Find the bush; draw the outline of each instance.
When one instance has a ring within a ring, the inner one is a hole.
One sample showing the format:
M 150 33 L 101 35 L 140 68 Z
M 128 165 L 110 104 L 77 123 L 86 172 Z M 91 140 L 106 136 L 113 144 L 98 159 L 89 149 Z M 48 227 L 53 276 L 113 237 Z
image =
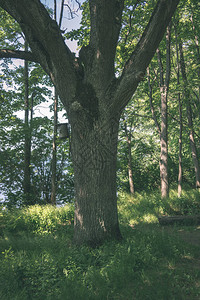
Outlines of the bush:
M 18 209 L 17 208 L 10 210 L 7 209 L 1 212 L 1 219 L 4 224 L 5 229 L 10 232 L 18 232 L 22 231 L 35 233 L 39 234 L 43 234 L 52 233 L 57 230 L 64 227 L 64 226 L 73 222 L 74 210 L 73 204 L 68 204 L 62 207 L 56 208 L 50 205 L 41 206 L 37 205 L 27 207 Z

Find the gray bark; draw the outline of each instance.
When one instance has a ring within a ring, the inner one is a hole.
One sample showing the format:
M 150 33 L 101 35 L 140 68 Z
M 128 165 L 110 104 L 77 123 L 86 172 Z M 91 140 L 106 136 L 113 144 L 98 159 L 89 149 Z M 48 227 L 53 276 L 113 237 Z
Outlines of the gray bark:
M 76 199 L 75 220 L 75 230 L 74 234 L 75 242 L 78 244 L 85 242 L 90 245 L 95 246 L 103 240 L 109 238 L 121 238 L 118 225 L 117 208 L 116 183 L 116 164 L 117 146 L 118 124 L 118 119 L 107 116 L 95 123 L 94 127 L 88 130 L 86 124 L 73 124 L 74 130 L 72 138 L 72 150 L 74 167 Z
M 200 81 L 200 56 L 199 41 L 197 33 L 196 26 L 193 19 L 193 13 L 191 10 L 191 18 L 190 18 L 191 20 L 193 32 L 194 37 L 194 41 L 196 50 L 196 59 L 198 67 L 197 68 L 197 73 L 199 81 Z M 200 84 L 199 86 L 198 101 L 198 103 L 200 108 Z
M 128 170 L 129 186 L 130 194 L 133 195 L 134 195 L 134 190 L 133 173 L 132 160 L 132 156 L 131 149 L 132 151 L 131 142 L 132 137 L 131 135 L 132 127 L 132 123 L 130 127 L 130 132 L 128 132 L 127 124 L 125 120 L 126 119 L 123 119 L 124 123 L 124 129 L 126 137 L 127 146 L 128 150 L 128 156 L 127 154 L 128 160 Z
M 25 202 L 27 204 L 32 204 L 31 199 L 31 171 L 30 167 L 31 155 L 31 139 L 29 113 L 30 109 L 29 104 L 29 76 L 28 65 L 28 61 L 25 60 L 24 65 L 24 103 L 25 107 L 24 120 L 25 131 L 24 140 L 24 180 L 23 184 L 24 188 Z M 26 41 L 25 42 L 25 51 L 29 50 L 28 49 L 28 45 Z
M 159 124 L 155 111 L 153 104 L 152 93 L 152 85 L 150 81 L 150 75 L 149 68 L 147 69 L 147 73 L 149 92 L 149 98 L 150 106 L 153 118 L 159 134 L 160 140 L 160 169 L 161 191 L 161 197 L 164 198 L 168 197 L 169 193 L 168 170 L 168 146 L 167 123 L 167 119 L 168 115 L 167 108 L 167 102 L 169 86 L 170 74 L 170 36 L 171 26 L 167 27 L 166 42 L 166 68 L 165 79 L 164 76 L 164 72 L 163 67 L 160 50 L 157 48 L 157 56 L 159 69 L 160 79 L 159 85 L 160 83 L 161 106 L 161 126 Z
M 58 115 L 57 111 L 58 105 L 58 96 L 56 92 L 56 89 L 54 88 L 54 127 L 53 137 L 52 154 L 52 167 L 51 186 L 51 200 L 50 200 L 52 205 L 56 205 L 56 200 L 57 182 L 56 178 L 57 176 L 56 172 L 57 170 L 57 123 Z
M 191 98 L 190 92 L 188 86 L 188 82 L 186 72 L 184 56 L 183 51 L 182 44 L 180 41 L 179 46 L 180 57 L 181 69 L 181 73 L 183 78 L 184 86 L 184 96 L 186 101 L 187 115 L 189 131 L 189 138 L 191 149 L 192 157 L 194 166 L 196 181 L 196 187 L 199 188 L 200 188 L 200 168 L 198 154 L 197 150 L 194 136 L 193 121 L 192 110 L 190 96 Z
M 182 168 L 182 137 L 183 127 L 182 108 L 182 102 L 180 92 L 178 92 L 179 113 L 179 153 L 179 159 L 178 178 L 178 197 L 181 197 L 182 191 L 182 177 L 183 173 Z M 177 28 L 176 24 L 174 25 L 175 31 L 176 49 L 177 70 L 177 86 L 179 90 L 180 84 L 180 62 L 179 53 L 179 49 L 178 45 L 179 45 L 178 41 Z
M 157 51 L 158 55 L 158 60 L 160 72 L 160 82 L 161 104 L 161 120 L 160 143 L 161 149 L 160 158 L 160 166 L 161 188 L 161 194 L 162 198 L 165 198 L 169 196 L 169 191 L 168 168 L 168 95 L 170 76 L 170 69 L 171 65 L 170 60 L 170 43 L 171 31 L 171 27 L 170 25 L 167 29 L 166 40 L 166 68 L 165 81 L 164 79 L 164 75 L 160 52 L 159 50 Z

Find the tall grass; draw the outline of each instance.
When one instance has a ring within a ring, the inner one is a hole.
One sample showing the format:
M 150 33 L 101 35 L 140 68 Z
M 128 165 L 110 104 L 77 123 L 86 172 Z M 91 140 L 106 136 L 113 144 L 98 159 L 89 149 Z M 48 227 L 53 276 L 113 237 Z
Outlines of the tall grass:
M 170 195 L 168 199 L 161 199 L 160 192 L 148 193 L 147 192 L 137 193 L 133 196 L 125 194 L 119 194 L 118 209 L 121 222 L 132 225 L 142 223 L 158 223 L 158 217 L 162 215 L 200 215 L 200 192 L 197 190 L 191 190 L 183 191 L 181 197 L 177 196 L 177 190 L 171 190 Z
M 61 208 L 54 208 L 50 206 L 37 206 L 9 211 L 5 210 L 0 210 L 0 225 L 1 229 L 0 244 L 0 299 L 4 300 L 48 299 L 69 300 L 90 299 L 152 299 L 200 299 L 200 269 L 197 264 L 199 258 L 199 249 L 182 241 L 175 230 L 170 231 L 160 227 L 156 219 L 159 214 L 167 212 L 168 207 L 174 211 L 180 211 L 186 204 L 187 196 L 184 196 L 184 205 L 180 204 L 173 193 L 167 204 L 162 202 L 158 195 L 142 193 L 132 197 L 125 195 L 119 195 L 119 216 L 123 238 L 121 242 L 108 242 L 98 248 L 94 249 L 85 246 L 77 248 L 72 244 L 73 224 L 73 206 L 67 205 Z M 198 194 L 190 192 L 188 202 L 188 207 L 192 207 L 198 203 Z
M 41 205 L 36 205 L 18 209 L 14 209 L 10 210 L 6 209 L 1 211 L 0 218 L 0 223 L 3 218 L 3 223 L 4 224 L 0 225 L 5 227 L 7 231 L 12 232 L 19 232 L 21 231 L 26 232 L 30 232 L 39 234 L 43 234 L 53 233 L 57 229 L 63 227 L 63 225 L 71 224 L 73 221 L 74 212 L 74 208 L 72 204 L 68 204 L 63 207 L 56 208 L 50 205 L 40 206 Z

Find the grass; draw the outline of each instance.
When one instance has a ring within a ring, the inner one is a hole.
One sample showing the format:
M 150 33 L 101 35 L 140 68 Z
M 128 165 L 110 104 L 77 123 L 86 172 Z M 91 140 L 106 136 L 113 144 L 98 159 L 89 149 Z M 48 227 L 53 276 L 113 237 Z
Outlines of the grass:
M 191 243 L 182 237 L 187 237 L 189 232 L 195 234 L 199 232 L 197 227 L 171 227 L 163 228 L 158 223 L 157 216 L 161 214 L 187 213 L 191 214 L 199 213 L 199 194 L 195 191 L 184 192 L 182 199 L 177 198 L 175 192 L 172 192 L 168 201 L 162 202 L 158 194 L 138 194 L 134 198 L 127 195 L 119 195 L 119 213 L 120 225 L 123 238 L 121 242 L 108 242 L 95 250 L 85 246 L 78 248 L 72 245 L 73 225 L 73 208 L 70 204 L 60 208 L 34 206 L 22 209 L 6 210 L 0 210 L 0 300 L 48 299 L 57 300 L 114 299 L 162 300 L 167 299 L 200 299 L 200 256 L 199 249 L 200 245 Z

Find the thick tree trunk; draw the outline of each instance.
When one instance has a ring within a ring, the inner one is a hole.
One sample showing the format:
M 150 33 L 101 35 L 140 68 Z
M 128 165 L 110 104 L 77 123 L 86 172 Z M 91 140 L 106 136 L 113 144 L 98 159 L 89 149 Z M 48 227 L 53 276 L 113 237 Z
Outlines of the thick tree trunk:
M 99 244 L 108 238 L 119 238 L 121 237 L 118 225 L 117 205 L 116 186 L 116 163 L 117 149 L 118 127 L 119 119 L 107 119 L 96 121 L 92 128 L 78 122 L 72 122 L 72 151 L 74 167 L 75 181 L 75 195 L 76 199 L 75 216 L 75 223 L 74 240 L 76 244 L 86 243 L 94 246 Z

